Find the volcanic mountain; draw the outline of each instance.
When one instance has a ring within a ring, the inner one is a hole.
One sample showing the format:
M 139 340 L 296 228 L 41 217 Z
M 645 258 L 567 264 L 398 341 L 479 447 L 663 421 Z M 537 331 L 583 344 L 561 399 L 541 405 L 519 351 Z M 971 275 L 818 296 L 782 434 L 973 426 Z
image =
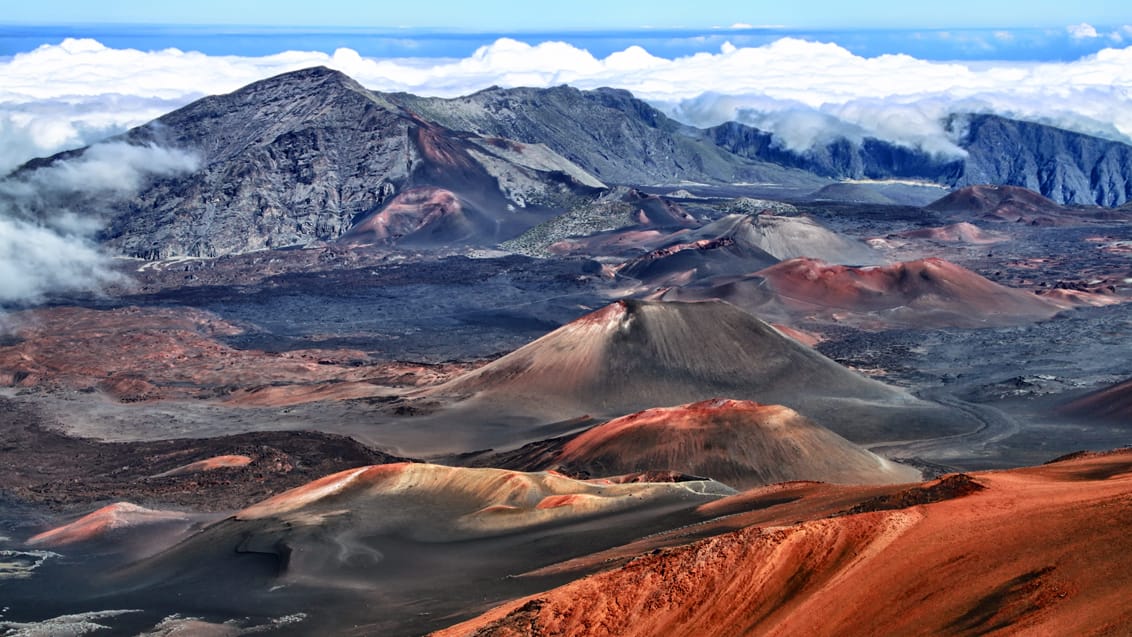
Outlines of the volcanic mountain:
M 1127 531 L 1132 515 L 1126 504 L 1132 489 L 1132 454 L 1125 452 L 1086 455 L 1037 468 L 954 476 L 845 507 L 828 485 L 792 484 L 756 490 L 700 507 L 723 517 L 736 531 L 687 544 L 674 534 L 637 545 L 638 557 L 615 569 L 512 602 L 470 621 L 439 632 L 437 636 L 506 635 L 804 635 L 1013 634 L 1102 635 L 1123 633 L 1132 620 L 1132 609 L 1124 602 L 1132 584 L 1132 541 Z M 753 509 L 741 513 L 737 502 L 745 502 Z M 623 552 L 593 559 L 617 559 Z
M 136 257 L 211 256 L 334 240 L 365 220 L 351 241 L 395 242 L 404 236 L 417 246 L 491 245 L 510 238 L 612 185 L 677 184 L 690 181 L 719 185 L 739 183 L 769 184 L 779 193 L 807 194 L 829 184 L 829 177 L 864 171 L 871 178 L 914 176 L 947 185 L 1011 184 L 1035 189 L 1059 202 L 1118 205 L 1130 199 L 1132 146 L 1033 124 L 988 116 L 973 116 L 960 146 L 970 153 L 966 159 L 947 159 L 884 142 L 840 142 L 845 151 L 785 151 L 769 134 L 734 123 L 708 131 L 681 124 L 622 90 L 494 88 L 451 100 L 371 92 L 339 72 L 317 67 L 265 79 L 226 95 L 206 97 L 109 141 L 168 147 L 196 156 L 201 166 L 190 174 L 153 177 L 132 197 L 41 202 L 44 215 L 51 206 L 76 206 L 105 225 L 98 239 L 119 253 Z M 29 162 L 11 176 L 21 180 L 37 169 L 85 156 L 88 147 Z M 858 153 L 867 169 L 841 165 Z M 1021 149 L 1008 160 L 1000 159 L 1002 147 Z
M 930 211 L 945 213 L 999 221 L 1024 222 L 1028 223 L 1051 219 L 1064 213 L 1066 209 L 1053 201 L 1033 191 L 1014 186 L 996 186 L 981 185 L 960 188 L 926 207 Z
M 935 257 L 920 260 L 881 266 L 859 268 L 828 264 L 810 259 L 795 259 L 781 263 L 756 273 L 791 311 L 800 314 L 810 313 L 849 312 L 887 324 L 977 327 L 1025 323 L 1049 318 L 1064 308 L 1032 293 L 1002 286 L 957 265 Z
M 755 158 L 742 157 L 722 148 L 706 137 L 701 130 L 678 122 L 624 90 L 603 88 L 585 92 L 565 85 L 546 89 L 493 87 L 467 96 L 450 99 L 419 97 L 407 94 L 388 95 L 388 99 L 447 128 L 545 145 L 606 183 L 633 185 L 674 184 L 691 181 L 714 183 L 747 182 L 785 184 L 805 190 L 817 188 L 827 182 L 811 173 Z
M 154 258 L 182 255 L 212 256 L 339 238 L 355 224 L 394 205 L 383 224 L 373 220 L 353 238 L 388 242 L 405 235 L 437 242 L 493 243 L 517 234 L 547 217 L 546 208 L 604 188 L 602 183 L 546 147 L 453 131 L 422 119 L 361 86 L 340 72 L 318 67 L 271 77 L 226 95 L 206 97 L 125 134 L 120 139 L 131 144 L 172 147 L 198 155 L 202 167 L 189 175 L 152 180 L 136 197 L 104 204 L 110 222 L 100 238 L 112 248 L 127 255 Z M 83 149 L 27 164 L 24 172 L 84 154 Z M 429 201 L 445 203 L 438 206 L 418 205 Z
M 626 262 L 617 270 L 618 274 L 642 281 L 652 285 L 683 285 L 714 276 L 736 275 L 764 268 L 778 262 L 776 258 L 760 248 L 740 243 L 728 235 L 713 239 L 704 239 L 688 242 L 672 243 Z
M 818 480 L 827 482 L 860 484 L 919 481 L 920 472 L 910 467 L 894 464 L 853 444 L 786 407 L 743 401 L 715 399 L 676 407 L 651 409 L 608 421 L 570 439 L 546 465 L 560 471 L 600 476 L 663 470 L 705 476 L 740 489 L 793 480 Z
M 883 257 L 864 243 L 844 236 L 831 230 L 804 216 L 782 216 L 769 214 L 747 215 L 731 214 L 689 233 L 689 239 L 729 239 L 749 249 L 758 248 L 779 260 L 807 257 L 834 263 L 865 265 L 883 262 Z
M 641 301 L 620 301 L 580 318 L 493 362 L 421 393 L 424 398 L 462 402 L 462 406 L 501 418 L 506 414 L 526 414 L 541 420 L 564 420 L 586 414 L 594 416 L 618 416 L 660 405 L 704 400 L 717 395 L 787 405 L 857 443 L 920 433 L 963 430 L 965 417 L 955 414 L 942 419 L 943 413 L 899 390 L 850 371 L 784 335 L 762 321 L 724 302 L 672 303 Z

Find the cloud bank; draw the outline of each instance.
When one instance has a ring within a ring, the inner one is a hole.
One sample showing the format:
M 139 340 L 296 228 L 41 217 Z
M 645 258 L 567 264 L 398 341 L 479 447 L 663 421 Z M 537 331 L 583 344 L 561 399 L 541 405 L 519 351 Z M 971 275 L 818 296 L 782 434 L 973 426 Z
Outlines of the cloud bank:
M 97 249 L 91 239 L 102 225 L 96 202 L 131 196 L 152 176 L 171 175 L 195 170 L 199 161 L 190 153 L 153 146 L 132 146 L 122 143 L 102 143 L 93 146 L 81 156 L 35 169 L 22 171 L 0 181 L 0 308 L 40 301 L 48 294 L 95 289 L 119 278 L 111 267 L 109 258 Z M 83 209 L 72 209 L 72 205 L 80 202 Z
M 788 148 L 801 149 L 834 136 L 872 136 L 941 153 L 958 152 L 939 120 L 953 112 L 992 112 L 1132 142 L 1132 47 L 1107 49 L 1068 63 L 975 62 L 951 63 L 920 60 L 906 55 L 858 56 L 835 44 L 784 38 L 764 46 L 739 48 L 725 43 L 719 51 L 666 60 L 634 45 L 601 59 L 565 42 L 526 43 L 503 38 L 463 59 L 369 59 L 348 48 L 333 52 L 289 51 L 262 57 L 212 56 L 173 49 L 146 51 L 108 48 L 95 41 L 70 39 L 0 61 L 0 174 L 28 159 L 96 141 L 144 122 L 203 95 L 226 92 L 271 75 L 321 64 L 343 71 L 371 89 L 453 97 L 491 86 L 549 86 L 567 83 L 582 88 L 610 86 L 628 89 L 685 122 L 704 126 L 734 119 L 774 131 Z M 1089 37 L 1089 25 L 1072 25 L 1069 32 Z M 1132 33 L 1128 26 L 1113 34 Z

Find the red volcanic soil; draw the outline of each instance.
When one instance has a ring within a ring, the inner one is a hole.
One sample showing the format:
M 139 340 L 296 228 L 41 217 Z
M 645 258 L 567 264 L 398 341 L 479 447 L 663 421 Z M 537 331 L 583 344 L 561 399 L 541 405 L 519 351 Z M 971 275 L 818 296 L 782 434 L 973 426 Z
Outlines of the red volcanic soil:
M 391 363 L 375 365 L 364 352 L 348 350 L 297 350 L 279 353 L 237 349 L 223 343 L 221 337 L 241 333 L 237 327 L 208 312 L 184 308 L 123 308 L 104 311 L 70 307 L 60 307 L 11 314 L 8 319 L 16 325 L 14 344 L 0 347 L 0 383 L 10 386 L 96 390 L 124 402 L 164 399 L 225 397 L 238 404 L 272 406 L 327 399 L 352 398 L 388 393 L 391 386 L 419 386 L 439 382 L 466 367 Z
M 1049 318 L 1065 307 L 1031 293 L 1002 286 L 960 266 L 938 258 L 920 260 L 875 267 L 853 267 L 833 265 L 809 259 L 794 259 L 757 272 L 788 308 L 798 313 L 842 311 L 865 314 L 883 323 L 972 327 L 1017 324 Z
M 91 513 L 71 523 L 36 535 L 30 538 L 27 543 L 34 546 L 56 547 L 103 538 L 111 532 L 128 528 L 173 522 L 183 522 L 188 519 L 184 514 L 173 511 L 161 511 L 149 509 L 125 502 L 108 505 Z
M 920 480 L 920 471 L 887 461 L 813 423 L 787 407 L 743 401 L 715 399 L 671 408 L 656 408 L 618 418 L 589 429 L 566 443 L 552 465 L 566 473 L 602 476 L 649 470 L 666 470 L 707 477 L 740 489 L 799 479 L 844 483 L 894 483 Z
M 973 474 L 973 481 L 950 478 L 853 513 L 837 509 L 837 498 L 828 499 L 826 510 L 794 497 L 836 487 L 816 485 L 773 487 L 734 498 L 778 497 L 778 502 L 752 515 L 745 528 L 687 545 L 652 551 L 618 568 L 506 604 L 479 617 L 434 634 L 446 636 L 589 635 L 649 636 L 818 635 L 901 635 L 982 634 L 1101 635 L 1124 634 L 1132 621 L 1132 536 L 1132 450 L 1102 455 L 1091 454 L 1040 467 Z M 728 499 L 702 506 L 725 512 Z
M 179 476 L 225 468 L 232 468 L 245 467 L 253 462 L 253 458 L 243 455 L 226 455 L 217 456 L 193 462 L 155 475 L 156 478 L 164 477 Z
M 1132 378 L 1098 391 L 1086 395 L 1062 406 L 1058 411 L 1070 415 L 1112 421 L 1132 422 Z
M 941 227 L 921 229 L 899 233 L 892 236 L 907 238 L 927 239 L 941 242 L 975 244 L 976 245 L 997 243 L 1007 240 L 1007 238 L 992 232 L 987 232 L 975 225 L 965 221 Z
M 388 244 L 418 232 L 445 228 L 458 234 L 472 232 L 468 221 L 464 218 L 461 202 L 455 193 L 441 188 L 423 186 L 408 189 L 398 194 L 379 211 L 363 219 L 350 229 L 338 242 L 349 245 L 376 244 Z
M 982 185 L 964 187 L 949 194 L 925 208 L 936 212 L 969 214 L 990 220 L 1032 223 L 1041 225 L 1056 223 L 1065 216 L 1066 209 L 1053 201 L 1035 192 L 1016 186 L 1007 186 Z

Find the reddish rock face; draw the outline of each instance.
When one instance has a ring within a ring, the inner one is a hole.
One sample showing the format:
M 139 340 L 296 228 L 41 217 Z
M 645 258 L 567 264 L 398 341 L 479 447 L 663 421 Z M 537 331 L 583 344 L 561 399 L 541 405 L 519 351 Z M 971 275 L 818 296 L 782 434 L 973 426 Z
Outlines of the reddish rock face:
M 847 514 L 836 500 L 813 506 L 830 486 L 782 485 L 777 495 L 794 499 L 740 517 L 741 530 L 679 547 L 653 551 L 615 569 L 501 606 L 478 618 L 436 633 L 441 636 L 558 634 L 643 636 L 660 634 L 717 636 L 734 635 L 1071 634 L 1116 634 L 1132 621 L 1132 611 L 1124 601 L 1132 582 L 1132 540 L 1126 530 L 1132 521 L 1126 502 L 1132 495 L 1132 452 L 1085 456 L 1037 468 L 975 474 L 965 483 L 983 488 L 946 489 L 939 483 L 941 498 L 908 501 L 900 508 Z M 727 499 L 702 507 L 726 510 Z M 759 497 L 756 491 L 735 499 Z
M 462 206 L 456 194 L 448 190 L 434 187 L 419 187 L 409 189 L 399 194 L 381 210 L 365 218 L 354 226 L 339 241 L 351 245 L 373 243 L 383 244 L 390 243 L 428 227 L 437 227 L 446 223 L 467 223 L 462 218 Z

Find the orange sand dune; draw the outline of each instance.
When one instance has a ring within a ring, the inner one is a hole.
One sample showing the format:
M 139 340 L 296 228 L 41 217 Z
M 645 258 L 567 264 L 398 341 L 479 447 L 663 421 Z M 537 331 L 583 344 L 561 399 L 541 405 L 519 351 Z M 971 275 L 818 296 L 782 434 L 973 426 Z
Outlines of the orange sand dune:
M 122 502 L 109 505 L 95 511 L 69 524 L 37 534 L 28 540 L 28 544 L 35 546 L 56 547 L 103 538 L 111 531 L 163 523 L 187 521 L 187 516 L 179 512 L 153 510 L 128 503 Z
M 601 476 L 648 470 L 668 470 L 708 477 L 737 488 L 743 488 L 801 479 L 843 483 L 891 483 L 919 481 L 920 471 L 892 463 L 815 424 L 789 408 L 746 401 L 716 399 L 677 407 L 652 409 L 619 418 L 597 426 L 570 440 L 552 463 L 565 471 Z
M 624 566 L 501 606 L 475 619 L 436 633 L 445 637 L 535 635 L 703 636 L 776 635 L 907 635 L 974 634 L 1106 635 L 1125 634 L 1132 621 L 1132 540 L 1132 451 L 1099 455 L 1091 454 L 1040 467 L 973 474 L 974 483 L 941 501 L 878 499 L 851 512 L 774 526 L 756 526 L 639 557 Z

